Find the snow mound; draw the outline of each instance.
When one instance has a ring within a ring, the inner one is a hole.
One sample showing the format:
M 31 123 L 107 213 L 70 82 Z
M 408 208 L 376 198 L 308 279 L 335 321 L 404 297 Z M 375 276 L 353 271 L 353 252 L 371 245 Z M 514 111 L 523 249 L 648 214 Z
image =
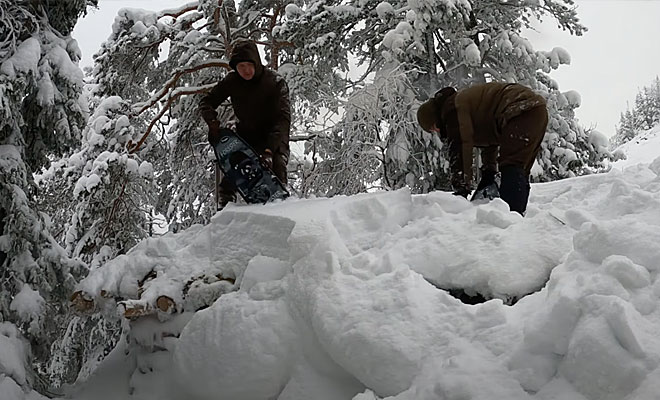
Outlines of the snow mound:
M 17 327 L 8 322 L 0 322 L 0 397 L 3 400 L 44 400 L 48 399 L 28 387 L 31 387 L 30 376 L 28 376 L 27 359 L 29 344 L 21 335 Z
M 413 196 L 406 190 L 326 199 L 290 200 L 263 206 L 230 206 L 215 216 L 209 226 L 196 226 L 182 233 L 147 240 L 120 258 L 94 271 L 80 286 L 87 293 L 111 292 L 113 296 L 150 304 L 164 294 L 183 305 L 171 318 L 187 313 L 176 336 L 169 336 L 151 374 L 132 374 L 133 395 L 150 400 L 176 398 L 217 399 L 219 393 L 231 399 L 370 399 L 527 399 L 652 400 L 656 394 L 660 354 L 659 265 L 660 255 L 660 178 L 653 166 L 639 165 L 620 171 L 533 185 L 526 218 L 510 212 L 500 199 L 481 205 L 441 192 Z M 233 288 L 203 307 L 183 295 L 189 278 L 217 274 L 236 278 Z M 495 298 L 479 305 L 466 305 L 440 288 L 476 293 Z M 140 337 L 155 336 L 155 329 L 143 325 Z M 130 361 L 114 359 L 116 370 L 126 369 Z M 152 277 L 140 289 L 138 282 L 151 273 Z M 519 300 L 511 307 L 504 303 L 511 298 Z M 160 386 L 179 387 L 169 392 Z

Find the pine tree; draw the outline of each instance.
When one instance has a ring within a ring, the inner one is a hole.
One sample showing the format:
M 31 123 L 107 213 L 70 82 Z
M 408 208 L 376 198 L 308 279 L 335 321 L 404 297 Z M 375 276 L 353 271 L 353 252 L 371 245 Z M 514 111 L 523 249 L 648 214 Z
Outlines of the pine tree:
M 42 391 L 49 387 L 45 368 L 51 356 L 50 348 L 67 318 L 66 303 L 77 278 L 85 272 L 82 264 L 69 258 L 53 238 L 50 218 L 41 211 L 37 203 L 33 174 L 49 164 L 50 160 L 67 152 L 79 141 L 87 115 L 87 109 L 82 93 L 82 71 L 76 66 L 81 54 L 76 43 L 70 36 L 73 26 L 89 5 L 96 6 L 96 0 L 80 0 L 68 2 L 37 1 L 23 2 L 0 0 L 0 116 L 0 238 L 0 320 L 15 324 L 30 343 L 31 355 L 35 371 L 41 378 L 21 382 L 26 389 L 32 385 Z
M 495 3 L 490 1 L 400 1 L 384 2 L 376 1 L 342 2 L 326 0 L 296 3 L 287 7 L 287 17 L 278 33 L 294 45 L 296 54 L 303 65 L 312 64 L 315 70 L 325 71 L 320 78 L 311 82 L 330 98 L 339 99 L 338 106 L 349 105 L 353 91 L 366 90 L 366 75 L 382 70 L 400 69 L 411 86 L 414 97 L 400 96 L 411 102 L 403 105 L 404 109 L 429 97 L 439 88 L 450 85 L 461 88 L 476 82 L 497 81 L 518 82 L 532 87 L 551 101 L 562 94 L 555 88 L 549 90 L 547 73 L 570 61 L 569 54 L 558 48 L 548 52 L 535 50 L 522 34 L 524 28 L 529 28 L 533 19 L 549 16 L 555 18 L 562 29 L 580 36 L 586 29 L 580 24 L 572 1 L 520 2 Z M 387 124 L 390 115 L 401 114 L 407 121 L 386 131 L 383 164 L 372 164 L 376 170 L 370 172 L 374 180 L 367 188 L 377 183 L 393 188 L 408 186 L 420 192 L 450 188 L 447 176 L 447 160 L 440 142 L 416 127 L 415 112 L 401 112 L 402 102 L 379 103 L 380 116 L 370 115 L 371 120 Z M 315 150 L 313 168 L 320 168 L 318 173 L 327 177 L 334 174 L 336 181 L 345 180 L 341 171 L 330 171 L 328 161 L 333 159 L 338 167 L 346 163 L 336 163 L 352 149 L 359 147 L 363 138 L 349 128 L 354 125 L 348 120 L 320 128 L 329 133 L 316 135 L 314 144 L 306 147 Z M 551 109 L 562 128 L 555 131 L 563 139 L 547 142 L 545 147 L 563 144 L 567 154 L 578 145 L 576 139 L 588 144 L 583 128 L 578 127 L 573 111 L 562 107 Z M 334 75 L 333 84 L 321 83 L 322 77 L 344 70 L 352 59 L 365 70 L 365 75 L 354 81 Z M 338 118 L 352 118 L 351 113 L 337 107 Z M 581 168 L 582 161 L 563 168 L 574 173 Z M 556 173 L 546 169 L 546 176 L 570 176 L 569 172 Z M 584 154 L 590 160 L 604 155 Z M 314 171 L 305 173 L 309 179 L 315 179 Z M 319 101 L 318 104 L 329 105 L 332 101 Z M 333 69 L 327 65 L 339 65 Z M 415 155 L 410 158 L 401 154 Z
M 641 133 L 657 126 L 660 122 L 660 78 L 657 77 L 651 84 L 640 89 L 636 96 L 634 105 L 632 109 L 628 108 L 625 112 L 621 114 L 620 120 L 616 130 L 616 135 L 612 137 L 610 147 L 614 149 L 631 140 Z

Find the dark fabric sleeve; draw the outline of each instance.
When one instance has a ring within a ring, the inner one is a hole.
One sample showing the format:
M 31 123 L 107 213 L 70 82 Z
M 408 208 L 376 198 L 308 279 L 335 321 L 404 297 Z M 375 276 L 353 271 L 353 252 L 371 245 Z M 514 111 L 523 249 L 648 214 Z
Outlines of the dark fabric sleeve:
M 442 112 L 443 134 L 446 138 L 449 149 L 451 180 L 453 190 L 468 189 L 471 187 L 471 179 L 472 151 L 473 145 L 471 140 L 466 141 L 462 135 L 460 130 L 458 116 L 453 96 L 448 100 L 442 108 Z M 468 171 L 464 170 L 468 164 Z
M 493 171 L 497 171 L 497 159 L 499 152 L 499 145 L 492 145 L 484 148 L 481 148 L 480 152 L 482 164 L 482 168 Z
M 200 103 L 199 109 L 205 121 L 208 123 L 216 119 L 217 115 L 216 108 L 230 96 L 231 79 L 229 75 L 228 75 L 216 85 L 211 90 L 207 95 L 203 97 Z
M 285 80 L 280 75 L 277 78 L 276 84 L 278 99 L 278 113 L 273 131 L 270 134 L 268 140 L 269 148 L 273 150 L 288 154 L 290 130 L 291 113 L 290 108 L 290 102 L 288 86 Z
M 454 190 L 458 190 L 462 188 L 468 188 L 470 185 L 466 185 L 464 172 L 463 171 L 463 144 L 459 138 L 451 137 L 448 142 L 449 148 L 450 160 L 449 160 L 451 176 L 451 185 Z

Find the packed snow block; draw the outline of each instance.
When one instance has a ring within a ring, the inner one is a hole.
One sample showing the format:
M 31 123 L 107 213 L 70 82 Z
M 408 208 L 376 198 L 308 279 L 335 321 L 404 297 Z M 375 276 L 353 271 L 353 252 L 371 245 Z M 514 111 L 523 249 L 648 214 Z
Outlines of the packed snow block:
M 649 168 L 652 171 L 659 177 L 660 177 L 660 157 L 657 157 L 655 160 L 650 163 Z
M 180 386 L 188 390 L 187 396 L 198 400 L 225 399 L 259 400 L 276 398 L 291 377 L 293 362 L 297 355 L 296 344 L 299 340 L 295 324 L 283 299 L 257 301 L 250 299 L 247 293 L 235 292 L 221 297 L 210 307 L 196 313 L 183 330 L 174 353 L 173 369 Z
M 184 310 L 188 306 L 196 309 L 208 305 L 220 295 L 234 289 L 233 280 L 241 276 L 252 258 L 259 255 L 279 260 L 289 260 L 288 238 L 296 223 L 288 218 L 245 212 L 226 211 L 216 215 L 208 226 L 194 226 L 183 232 L 145 240 L 138 244 L 125 255 L 116 258 L 100 268 L 94 270 L 79 284 L 78 290 L 99 298 L 102 291 L 108 297 L 125 298 L 125 309 L 135 310 L 137 316 L 150 314 L 162 308 L 168 312 Z M 194 296 L 187 304 L 186 295 Z
M 571 342 L 568 353 L 560 365 L 559 371 L 577 390 L 588 398 L 594 400 L 620 400 L 633 391 L 644 379 L 647 373 L 643 362 L 634 358 L 617 343 L 604 318 L 591 318 L 582 322 L 576 331 L 575 336 Z
M 637 289 L 649 286 L 651 283 L 650 274 L 648 270 L 641 266 L 634 263 L 626 256 L 615 255 L 607 257 L 604 261 L 602 265 L 606 272 L 607 273 L 615 278 L 625 287 L 631 289 Z
M 473 208 L 474 205 L 463 197 L 453 195 L 451 192 L 441 191 L 436 191 L 423 195 L 415 195 L 412 197 L 414 209 L 413 214 L 415 218 L 426 217 L 438 217 L 447 214 L 457 215 Z
M 645 190 L 640 190 L 636 184 L 619 179 L 615 179 L 611 184 L 610 190 L 606 197 L 597 205 L 600 210 L 601 214 L 614 217 L 620 217 L 624 215 L 635 215 L 647 209 L 655 202 L 653 194 Z M 650 171 L 646 170 L 647 173 L 652 174 Z M 651 206 L 654 208 L 658 206 Z
M 309 322 L 324 351 L 342 368 L 380 396 L 395 395 L 409 388 L 421 368 L 421 361 L 432 346 L 447 340 L 436 337 L 448 334 L 441 315 L 459 305 L 443 292 L 437 290 L 419 275 L 406 268 L 376 275 L 363 272 L 361 266 L 352 266 L 349 259 L 329 256 L 322 257 L 313 252 L 306 261 L 305 268 L 298 269 L 289 283 L 291 298 L 296 307 Z
M 612 221 L 602 221 L 598 223 L 585 223 L 573 238 L 574 249 L 580 252 L 587 260 L 600 265 L 608 257 L 614 255 L 626 256 L 633 262 L 642 266 L 651 272 L 660 270 L 660 249 L 657 245 L 660 241 L 660 230 L 658 226 L 653 226 L 643 222 L 634 220 L 616 220 Z
M 629 306 L 616 299 L 611 299 L 608 306 L 604 311 L 605 317 L 612 332 L 620 345 L 635 357 L 644 358 L 646 354 L 635 331 L 639 331 L 638 327 L 634 326 L 634 322 L 629 314 Z
M 249 261 L 240 283 L 240 290 L 249 292 L 256 284 L 260 283 L 281 280 L 291 269 L 290 264 L 274 258 L 262 256 L 256 256 Z
M 641 293 L 635 294 L 631 301 L 631 303 L 638 312 L 642 315 L 647 316 L 651 314 L 657 310 L 658 306 L 658 298 L 651 293 L 651 291 L 642 291 Z
M 570 382 L 569 382 L 564 378 L 560 376 L 556 376 L 552 381 L 547 384 L 539 391 L 535 393 L 535 398 L 546 400 L 590 400 L 575 389 Z
M 648 330 L 653 330 L 652 326 L 638 325 L 644 321 L 629 303 L 614 296 L 591 295 L 583 298 L 582 305 L 584 314 L 574 332 L 567 352 L 559 367 L 560 374 L 574 385 L 576 389 L 590 399 L 608 400 L 623 399 L 639 386 L 649 372 L 658 366 L 658 354 L 648 354 L 646 341 L 657 351 L 658 340 L 654 338 L 657 332 L 650 335 L 642 333 Z
M 584 210 L 580 209 L 570 209 L 565 211 L 564 215 L 564 219 L 566 223 L 574 229 L 579 230 L 584 223 L 589 222 L 594 222 L 598 219 L 590 213 Z
M 531 396 L 525 392 L 518 382 L 502 367 L 500 362 L 490 353 L 476 344 L 459 339 L 452 343 L 453 351 L 447 357 L 438 357 L 426 363 L 422 372 L 416 379 L 412 387 L 404 393 L 410 393 L 409 397 L 399 396 L 408 399 L 477 399 L 481 400 L 502 399 L 531 400 Z
M 364 390 L 364 386 L 348 375 L 340 377 L 322 373 L 317 370 L 306 362 L 303 361 L 297 364 L 288 383 L 277 398 L 277 400 L 300 400 L 304 399 L 323 400 L 342 400 L 351 399 L 358 393 Z
M 374 392 L 368 389 L 362 393 L 360 393 L 353 397 L 351 400 L 379 400 L 380 398 L 376 396 Z
M 525 325 L 523 341 L 520 347 L 514 351 L 509 361 L 508 366 L 526 390 L 533 392 L 538 391 L 555 376 L 560 357 L 567 353 L 572 335 L 581 315 L 581 309 L 578 301 L 574 297 L 563 295 L 551 296 L 550 305 Z
M 178 337 L 185 326 L 192 318 L 195 313 L 189 312 L 178 314 L 167 321 L 162 321 L 155 317 L 144 318 L 131 322 L 130 327 L 130 331 L 127 338 L 130 342 L 148 350 L 159 349 L 171 350 L 166 343 L 167 338 Z
M 0 394 L 3 400 L 26 400 L 26 395 L 23 390 L 12 378 L 0 375 Z
M 349 250 L 354 254 L 367 250 L 378 245 L 380 240 L 396 232 L 409 222 L 411 218 L 412 202 L 409 189 L 401 189 L 396 191 L 381 193 L 376 196 L 359 196 L 333 209 L 330 214 L 332 223 Z
M 493 200 L 490 202 L 477 207 L 476 216 L 476 222 L 479 224 L 487 224 L 501 229 L 505 229 L 514 224 L 522 221 L 523 217 L 519 214 L 514 212 L 510 212 L 509 207 L 505 202 L 498 198 Z
M 394 265 L 407 265 L 437 286 L 446 290 L 459 289 L 470 295 L 479 294 L 486 298 L 497 298 L 507 301 L 519 298 L 539 290 L 546 283 L 552 269 L 560 263 L 563 256 L 571 249 L 573 229 L 556 221 L 546 213 L 538 213 L 535 217 L 523 218 L 516 213 L 504 212 L 501 204 L 488 204 L 475 207 L 468 202 L 470 209 L 459 215 L 446 213 L 437 217 L 430 218 L 420 215 L 389 237 L 384 237 L 378 248 L 380 252 L 388 253 Z M 553 241 L 544 239 L 551 232 Z
M 622 400 L 657 400 L 659 396 L 660 392 L 660 368 L 656 368 L 650 373 L 649 373 L 642 383 L 632 392 Z

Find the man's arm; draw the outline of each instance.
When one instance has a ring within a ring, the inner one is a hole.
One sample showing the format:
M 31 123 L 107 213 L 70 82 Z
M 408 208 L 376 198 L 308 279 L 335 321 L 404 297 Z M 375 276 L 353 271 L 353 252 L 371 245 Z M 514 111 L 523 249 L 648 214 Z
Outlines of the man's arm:
M 204 96 L 200 102 L 199 110 L 204 120 L 209 124 L 217 120 L 217 115 L 216 108 L 230 96 L 230 78 L 228 74 L 215 86 L 211 90 L 206 96 Z
M 480 150 L 480 154 L 482 163 L 483 164 L 482 169 L 486 170 L 497 171 L 497 159 L 499 152 L 499 145 L 491 145 Z
M 472 170 L 472 157 L 473 143 L 471 135 L 464 135 L 461 119 L 466 117 L 459 114 L 461 113 L 454 99 L 443 108 L 442 122 L 443 121 L 449 148 L 450 158 L 451 184 L 456 193 L 467 196 L 471 190 Z
M 278 106 L 276 122 L 272 132 L 270 132 L 268 140 L 270 149 L 274 151 L 278 151 L 282 142 L 288 143 L 290 132 L 290 123 L 291 119 L 290 102 L 288 86 L 284 78 L 276 74 L 276 84 L 278 100 Z
M 457 103 L 456 107 L 460 139 L 462 143 L 461 154 L 462 162 L 461 166 L 465 183 L 467 186 L 471 186 L 472 180 L 472 169 L 473 161 L 472 157 L 474 148 L 473 144 L 474 130 L 471 115 L 469 109 L 466 109 L 465 105 Z

